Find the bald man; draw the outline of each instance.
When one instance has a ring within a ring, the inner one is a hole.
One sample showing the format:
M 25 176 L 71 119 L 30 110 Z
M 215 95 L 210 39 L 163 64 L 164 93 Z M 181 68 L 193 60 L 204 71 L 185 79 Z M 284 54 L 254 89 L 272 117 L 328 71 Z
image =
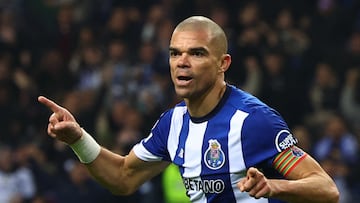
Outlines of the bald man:
M 48 131 L 49 135 L 68 144 L 88 169 L 96 180 L 115 194 L 126 195 L 133 193 L 146 181 L 160 173 L 171 163 L 178 165 L 188 195 L 191 201 L 196 203 L 233 202 L 308 202 L 338 202 L 339 194 L 336 186 L 333 181 L 312 157 L 296 146 L 297 140 L 279 113 L 265 104 L 255 97 L 225 82 L 224 75 L 231 63 L 231 57 L 227 52 L 227 39 L 223 29 L 211 20 L 202 16 L 194 16 L 186 19 L 177 25 L 172 35 L 169 50 L 170 73 L 176 93 L 184 100 L 162 114 L 150 132 L 148 137 L 136 144 L 127 156 L 117 155 L 102 147 L 78 124 L 70 112 L 42 95 L 37 99 L 54 113 L 49 118 Z

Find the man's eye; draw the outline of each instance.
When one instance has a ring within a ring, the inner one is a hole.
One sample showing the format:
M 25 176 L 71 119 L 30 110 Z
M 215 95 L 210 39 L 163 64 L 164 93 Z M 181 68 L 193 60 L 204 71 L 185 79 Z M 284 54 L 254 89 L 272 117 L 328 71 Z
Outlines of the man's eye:
M 195 51 L 191 54 L 194 56 L 201 57 L 205 55 L 203 52 L 199 51 Z
M 178 56 L 179 54 L 179 52 L 174 51 L 170 51 L 169 55 L 172 56 Z

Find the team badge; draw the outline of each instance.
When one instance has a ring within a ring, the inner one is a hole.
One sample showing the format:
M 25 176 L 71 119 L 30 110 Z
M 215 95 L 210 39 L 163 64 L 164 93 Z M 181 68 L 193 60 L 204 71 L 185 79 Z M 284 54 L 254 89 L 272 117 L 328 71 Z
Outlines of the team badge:
M 298 157 L 300 157 L 304 155 L 304 151 L 303 151 L 297 147 L 295 146 L 294 146 L 290 148 L 293 155 L 293 156 Z
M 209 140 L 209 146 L 204 155 L 204 161 L 207 167 L 214 170 L 221 168 L 225 162 L 225 157 L 224 153 L 221 149 L 221 145 L 220 144 L 217 140 L 211 140 L 213 139 Z

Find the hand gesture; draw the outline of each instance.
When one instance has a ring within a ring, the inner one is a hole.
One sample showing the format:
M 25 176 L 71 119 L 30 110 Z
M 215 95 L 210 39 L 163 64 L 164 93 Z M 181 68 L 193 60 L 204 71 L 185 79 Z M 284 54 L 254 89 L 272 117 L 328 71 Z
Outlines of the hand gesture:
M 269 180 L 265 177 L 263 173 L 258 170 L 258 169 L 251 167 L 247 172 L 247 173 L 246 177 L 239 181 L 237 185 L 239 189 L 243 192 L 248 192 L 250 196 L 254 197 L 257 199 L 263 197 L 269 197 L 271 194 L 271 185 Z
M 47 130 L 47 133 L 52 137 L 64 142 L 68 144 L 72 144 L 79 139 L 82 135 L 82 131 L 80 126 L 76 121 L 72 114 L 66 109 L 60 106 L 53 101 L 45 97 L 39 95 L 38 100 L 38 101 L 43 104 L 47 107 L 53 112 L 51 116 L 49 118 L 49 122 Z

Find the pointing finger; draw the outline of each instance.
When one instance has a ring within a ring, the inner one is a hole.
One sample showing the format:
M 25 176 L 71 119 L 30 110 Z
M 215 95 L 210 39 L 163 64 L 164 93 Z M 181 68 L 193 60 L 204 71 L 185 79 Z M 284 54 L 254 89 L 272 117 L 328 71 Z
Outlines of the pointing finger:
M 55 113 L 57 113 L 61 111 L 62 107 L 57 104 L 51 100 L 43 96 L 39 96 L 38 99 L 38 101 L 46 106 L 52 111 Z

